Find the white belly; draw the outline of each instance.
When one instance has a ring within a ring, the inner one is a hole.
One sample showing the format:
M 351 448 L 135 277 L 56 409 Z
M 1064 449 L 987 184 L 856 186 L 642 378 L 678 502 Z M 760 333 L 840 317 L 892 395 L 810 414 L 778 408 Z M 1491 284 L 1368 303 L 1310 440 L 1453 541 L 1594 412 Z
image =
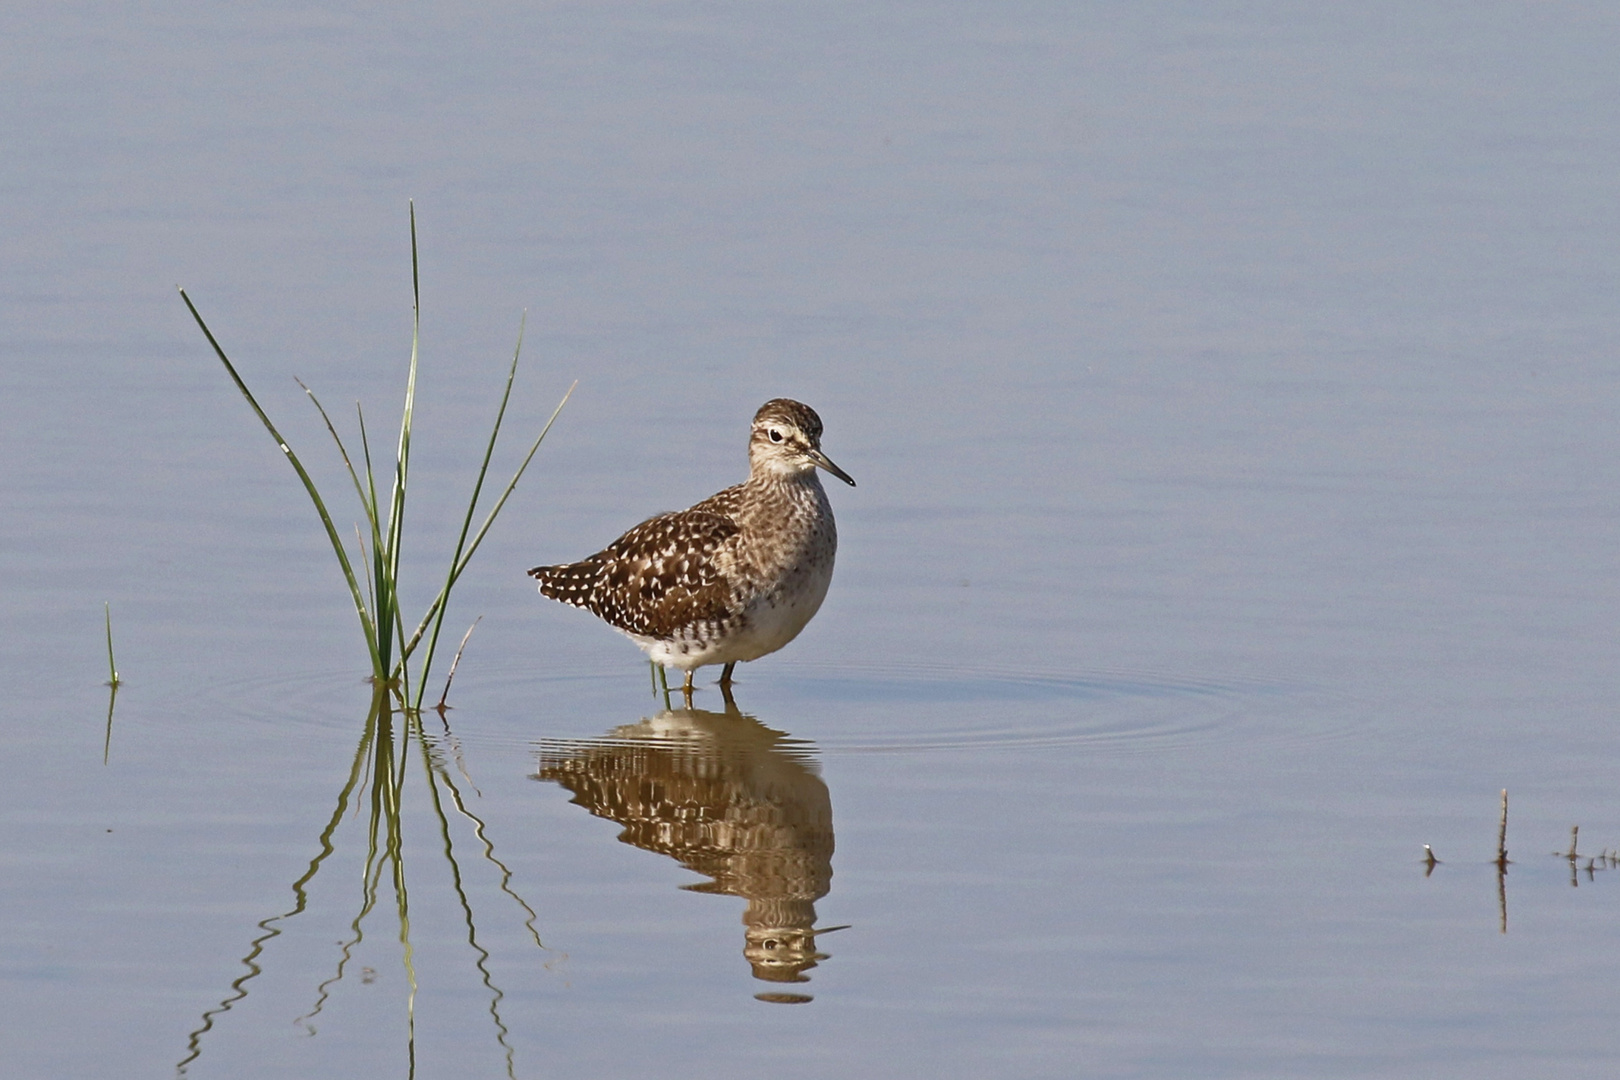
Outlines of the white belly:
M 818 611 L 830 586 L 832 567 L 829 559 L 792 577 L 776 590 L 759 596 L 748 605 L 741 626 L 710 641 L 670 641 L 629 634 L 655 663 L 688 671 L 703 666 L 750 661 L 781 649 L 798 635 Z

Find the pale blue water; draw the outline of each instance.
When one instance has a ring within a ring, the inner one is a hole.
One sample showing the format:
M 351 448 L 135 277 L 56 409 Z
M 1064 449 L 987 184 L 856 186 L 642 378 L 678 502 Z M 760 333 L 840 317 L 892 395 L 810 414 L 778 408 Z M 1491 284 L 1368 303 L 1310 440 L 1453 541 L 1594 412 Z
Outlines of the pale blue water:
M 832 5 L 706 4 L 348 7 L 12 4 L 0 77 L 0 663 L 8 696 L 0 827 L 0 1058 L 5 1076 L 444 1076 L 1441 1077 L 1612 1074 L 1616 871 L 1555 858 L 1578 823 L 1583 854 L 1620 848 L 1615 624 L 1620 613 L 1617 13 L 1598 5 Z M 337 501 L 341 475 L 292 376 L 391 425 L 410 341 L 408 199 L 416 199 L 422 249 L 423 367 L 407 566 L 422 601 L 434 587 L 525 308 L 527 339 L 505 462 L 577 377 L 580 387 L 456 595 L 454 638 L 479 614 L 443 725 L 430 713 L 399 773 L 409 966 L 390 861 L 368 897 L 364 875 L 373 794 L 361 636 L 308 501 L 198 335 L 173 289 L 182 283 Z M 589 553 L 650 512 L 684 506 L 741 477 L 747 418 L 778 394 L 809 401 L 827 422 L 826 449 L 861 485 L 832 492 L 842 541 L 832 594 L 800 641 L 738 673 L 740 712 L 682 741 L 628 642 L 531 591 L 524 568 Z M 755 978 L 744 912 L 811 918 L 817 953 L 802 982 Z M 1512 792 L 1505 932 L 1494 856 L 1500 790 Z M 109 601 L 122 678 L 109 740 L 102 604 Z M 546 775 L 563 760 L 594 763 L 596 803 Z

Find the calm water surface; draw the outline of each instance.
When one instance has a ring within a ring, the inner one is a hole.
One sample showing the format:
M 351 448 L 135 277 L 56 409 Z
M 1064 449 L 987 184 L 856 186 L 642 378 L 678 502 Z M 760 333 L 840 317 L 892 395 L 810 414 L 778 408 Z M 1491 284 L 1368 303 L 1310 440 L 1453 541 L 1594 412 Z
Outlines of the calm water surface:
M 615 1076 L 1490 1077 L 1613 1075 L 1620 870 L 1558 857 L 1576 824 L 1583 857 L 1620 848 L 1618 274 L 1620 15 L 1603 5 L 1003 4 L 778 5 L 208 6 L 11 4 L 0 116 L 0 610 L 9 772 L 0 803 L 0 1072 L 17 1077 Z M 688 711 L 657 698 L 634 648 L 590 619 L 533 595 L 524 568 L 587 554 L 648 513 L 686 505 L 743 476 L 747 418 L 778 394 L 813 403 L 857 489 L 831 491 L 843 540 L 832 594 L 800 641 L 740 672 L 734 707 L 709 684 Z M 410 340 L 407 198 L 421 217 L 424 355 L 406 569 L 421 603 L 434 587 L 525 308 L 525 355 L 504 462 L 576 377 L 580 388 L 456 595 L 455 635 L 479 616 L 444 720 L 373 713 L 360 633 L 308 502 L 187 319 L 173 286 L 183 284 L 336 500 L 343 478 L 291 376 L 384 418 L 396 407 Z M 102 604 L 109 601 L 123 680 L 109 726 Z M 1493 864 L 1501 789 L 1512 792 L 1507 876 Z

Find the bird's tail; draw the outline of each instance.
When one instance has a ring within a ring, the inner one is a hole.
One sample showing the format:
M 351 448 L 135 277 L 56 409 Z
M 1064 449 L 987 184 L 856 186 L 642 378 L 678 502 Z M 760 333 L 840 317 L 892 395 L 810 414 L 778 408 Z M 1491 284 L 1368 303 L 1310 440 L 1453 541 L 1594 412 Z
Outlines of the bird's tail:
M 589 607 L 591 596 L 599 584 L 601 568 L 599 564 L 588 561 L 578 563 L 535 567 L 526 572 L 537 579 L 540 593 L 546 597 L 576 606 Z

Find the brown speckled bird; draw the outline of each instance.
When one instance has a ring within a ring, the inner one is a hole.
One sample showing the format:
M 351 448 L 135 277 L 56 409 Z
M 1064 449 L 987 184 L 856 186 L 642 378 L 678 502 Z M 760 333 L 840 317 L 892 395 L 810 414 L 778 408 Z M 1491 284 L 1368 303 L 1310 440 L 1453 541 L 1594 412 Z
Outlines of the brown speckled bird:
M 603 550 L 577 563 L 532 568 L 542 595 L 587 609 L 634 640 L 655 663 L 685 671 L 684 692 L 690 698 L 694 669 L 724 663 L 720 686 L 729 688 L 735 664 L 772 653 L 792 641 L 819 609 L 832 578 L 837 539 L 833 513 L 816 471 L 822 468 L 854 487 L 855 481 L 820 451 L 822 421 L 809 406 L 787 399 L 772 399 L 759 409 L 753 420 L 749 446 L 750 478 L 685 510 L 654 516 L 633 528 Z

